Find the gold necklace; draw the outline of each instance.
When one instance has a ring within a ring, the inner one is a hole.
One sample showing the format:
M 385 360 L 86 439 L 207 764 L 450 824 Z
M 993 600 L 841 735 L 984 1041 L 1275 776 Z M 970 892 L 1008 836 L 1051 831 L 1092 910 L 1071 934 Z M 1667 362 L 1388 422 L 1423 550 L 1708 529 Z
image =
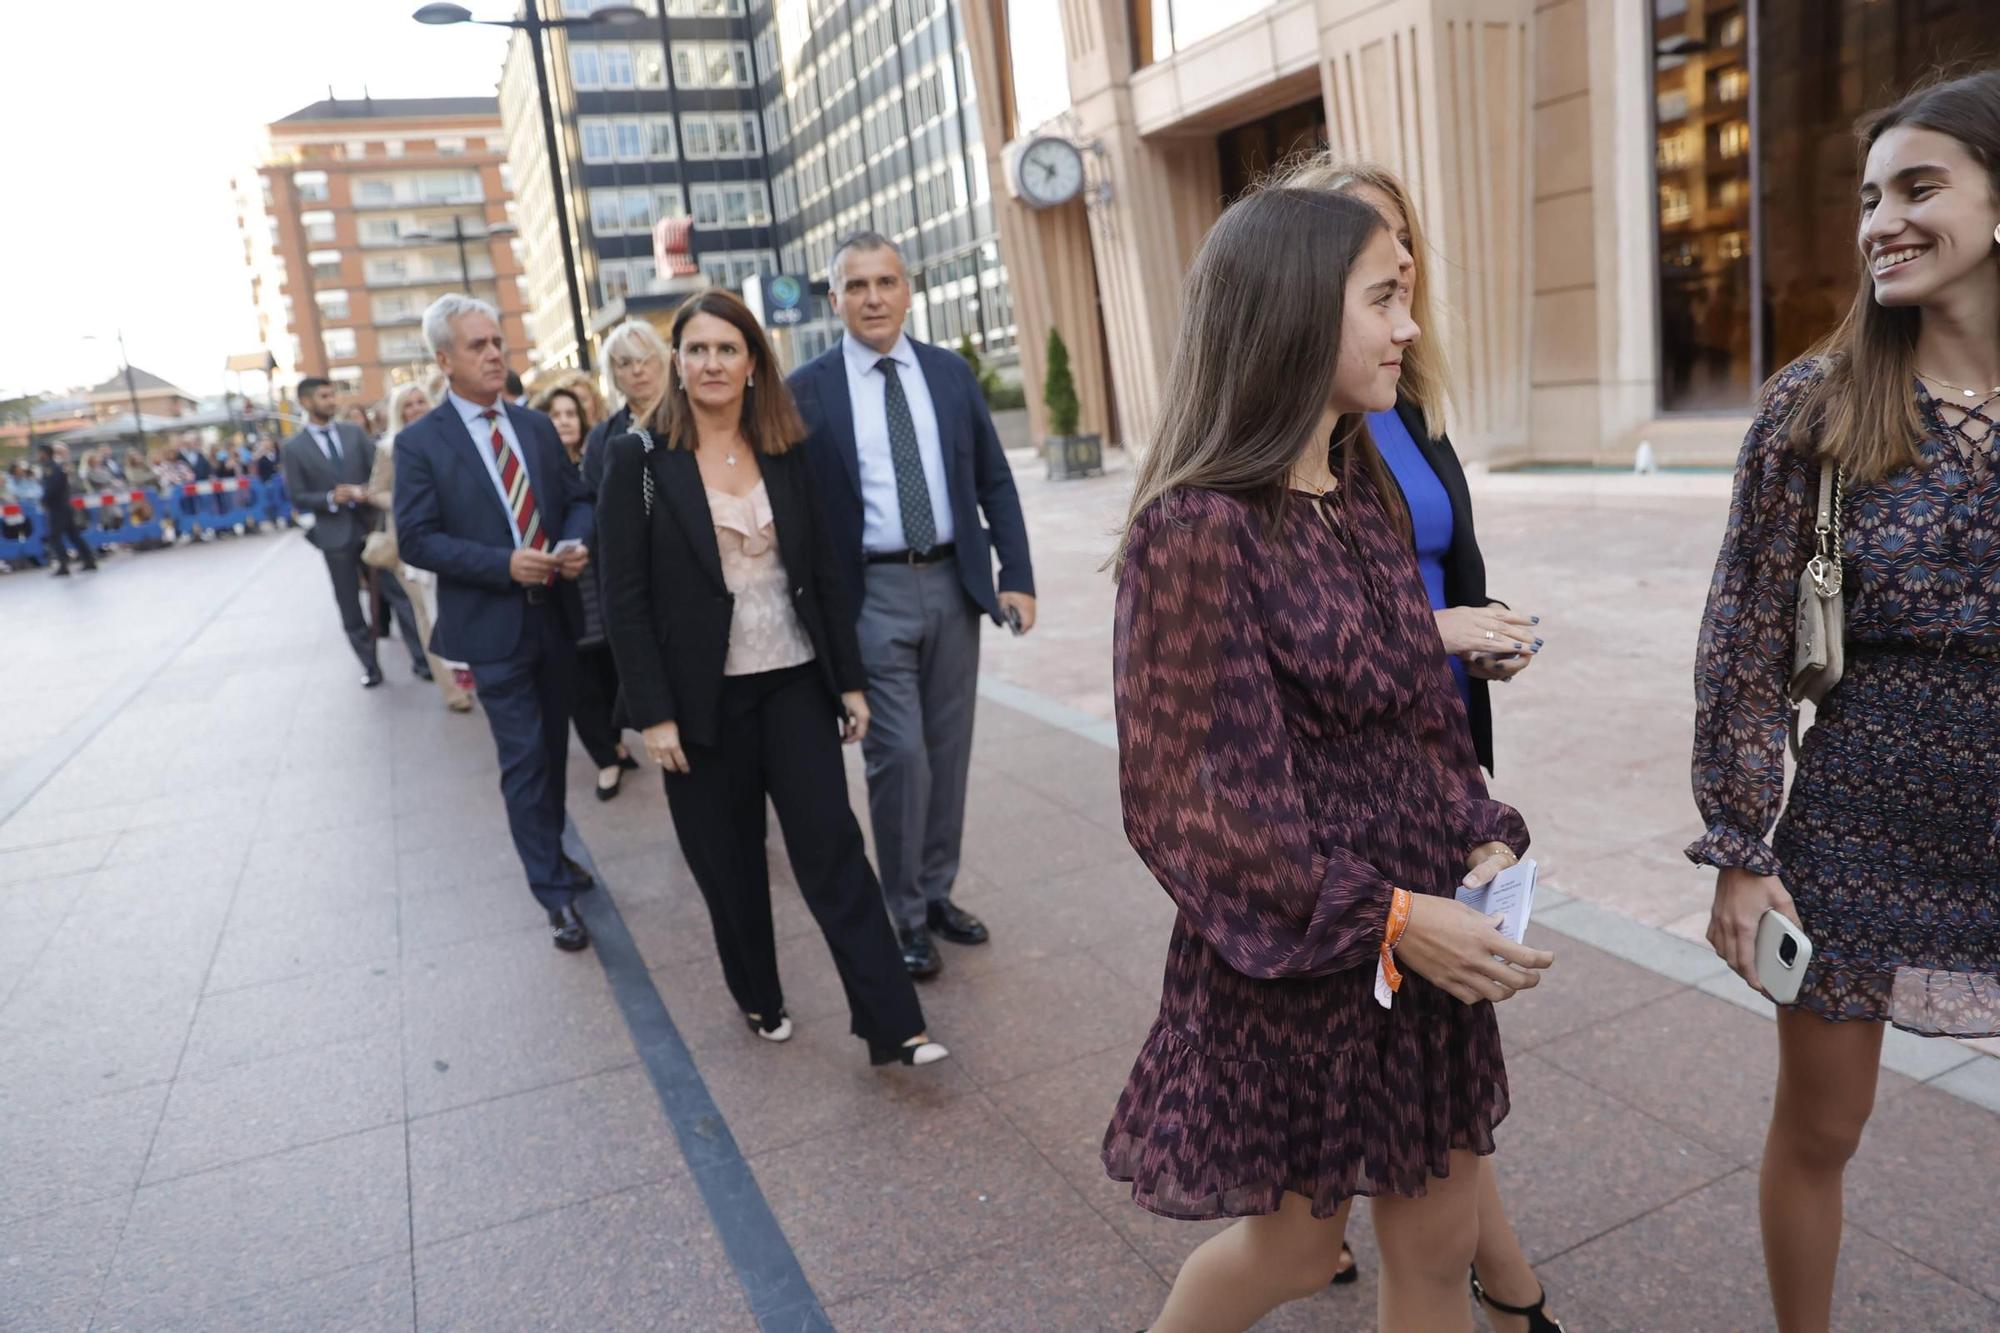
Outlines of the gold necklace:
M 1980 398 L 1989 399 L 2000 395 L 2000 386 L 1982 390 L 1960 386 L 1933 374 L 1919 370 L 1919 376 L 1936 384 L 1959 393 L 1968 399 Z

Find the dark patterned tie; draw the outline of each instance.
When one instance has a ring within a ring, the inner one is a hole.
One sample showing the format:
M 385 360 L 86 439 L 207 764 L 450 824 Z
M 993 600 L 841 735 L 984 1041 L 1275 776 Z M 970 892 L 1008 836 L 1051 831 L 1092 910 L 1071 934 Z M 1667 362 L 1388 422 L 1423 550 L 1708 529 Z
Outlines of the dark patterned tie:
M 893 357 L 882 357 L 874 367 L 883 373 L 885 381 L 884 399 L 891 457 L 896 479 L 900 511 L 908 550 L 927 555 L 936 543 L 936 527 L 931 498 L 921 459 L 915 426 Z

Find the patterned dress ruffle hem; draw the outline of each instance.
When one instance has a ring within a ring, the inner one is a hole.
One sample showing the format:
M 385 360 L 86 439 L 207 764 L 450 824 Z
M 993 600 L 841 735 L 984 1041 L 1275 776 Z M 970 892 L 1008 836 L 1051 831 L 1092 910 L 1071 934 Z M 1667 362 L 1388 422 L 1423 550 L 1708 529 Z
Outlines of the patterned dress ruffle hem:
M 1102 1164 L 1147 1210 L 1185 1220 L 1272 1213 L 1286 1192 L 1306 1197 L 1321 1217 L 1355 1194 L 1421 1195 L 1457 1151 L 1487 1153 L 1508 1107 L 1507 1081 L 1491 1004 L 1463 1005 L 1407 969 L 1391 1009 L 1378 1006 L 1371 988 L 1391 890 L 1451 894 L 1472 846 L 1494 839 L 1524 851 L 1528 834 L 1514 810 L 1488 799 L 1415 560 L 1363 481 L 1337 510 L 1297 498 L 1275 534 L 1239 500 L 1208 491 L 1181 491 L 1154 506 L 1134 524 L 1120 581 L 1114 644 L 1123 806 L 1130 841 L 1180 909 L 1169 946 L 1159 1017 L 1142 1047 L 1104 1138 Z

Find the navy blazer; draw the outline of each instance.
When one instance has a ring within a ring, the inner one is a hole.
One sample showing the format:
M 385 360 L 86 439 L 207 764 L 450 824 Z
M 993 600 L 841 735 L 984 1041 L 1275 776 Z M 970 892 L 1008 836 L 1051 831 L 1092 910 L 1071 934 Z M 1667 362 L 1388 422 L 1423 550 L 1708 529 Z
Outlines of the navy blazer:
M 525 591 L 507 572 L 514 547 L 513 521 L 502 501 L 471 434 L 449 398 L 396 436 L 394 510 L 399 552 L 404 563 L 436 573 L 438 613 L 430 647 L 441 657 L 472 663 L 502 661 L 516 653 L 522 634 Z M 521 448 L 544 529 L 553 541 L 589 538 L 593 507 L 547 415 L 502 402 Z M 573 621 L 578 610 L 573 585 L 563 582 L 560 602 Z
M 953 522 L 956 563 L 968 598 L 997 623 L 1003 623 L 993 573 L 994 554 L 998 555 L 998 591 L 1035 593 L 1027 532 L 1013 476 L 978 385 L 963 357 L 912 338 L 910 342 L 932 398 L 939 432 Z M 787 381 L 810 433 L 803 444 L 853 608 L 858 615 L 864 596 L 863 508 L 857 447 L 843 348 L 840 343 L 793 374 Z
M 1468 482 L 1448 436 L 1431 436 L 1420 406 L 1400 396 L 1395 411 L 1447 493 L 1453 517 L 1452 537 L 1442 561 L 1446 607 L 1489 605 L 1484 561 L 1474 531 Z M 1494 771 L 1493 729 L 1489 681 L 1468 675 L 1468 721 L 1479 763 L 1490 772 Z

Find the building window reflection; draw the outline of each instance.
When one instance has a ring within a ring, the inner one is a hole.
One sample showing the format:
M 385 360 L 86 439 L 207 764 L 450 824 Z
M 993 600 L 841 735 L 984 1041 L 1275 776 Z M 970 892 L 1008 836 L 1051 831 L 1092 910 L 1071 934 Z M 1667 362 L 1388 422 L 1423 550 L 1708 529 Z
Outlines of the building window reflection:
M 1652 0 L 1661 408 L 1665 411 L 1745 411 L 1760 383 L 1830 333 L 1853 294 L 1858 272 L 1855 236 L 1857 163 L 1853 126 L 1865 112 L 1893 102 L 1932 69 L 2000 62 L 2000 41 L 1986 0 L 1934 0 L 1897 4 L 1858 0 L 1764 0 L 1756 9 L 1758 61 L 1751 69 L 1748 11 L 1744 0 Z
M 1995 26 L 1993 0 L 1811 0 L 1763 0 L 1757 11 L 1758 64 L 1756 86 L 1761 291 L 1765 300 L 1759 372 L 1767 375 L 1800 356 L 1832 329 L 1852 299 L 1859 271 L 1856 241 L 1858 162 L 1853 127 L 1867 111 L 1889 105 L 1933 71 L 1982 69 L 2000 63 L 2000 26 Z
M 1747 225 L 1752 138 L 1743 103 L 1750 84 L 1741 0 L 1652 0 L 1661 363 L 1661 408 L 1667 411 L 1737 410 L 1748 401 L 1754 377 L 1749 292 L 1753 291 L 1754 254 Z
M 1134 47 L 1134 67 L 1142 68 L 1186 49 L 1274 6 L 1276 0 L 1128 0 Z

